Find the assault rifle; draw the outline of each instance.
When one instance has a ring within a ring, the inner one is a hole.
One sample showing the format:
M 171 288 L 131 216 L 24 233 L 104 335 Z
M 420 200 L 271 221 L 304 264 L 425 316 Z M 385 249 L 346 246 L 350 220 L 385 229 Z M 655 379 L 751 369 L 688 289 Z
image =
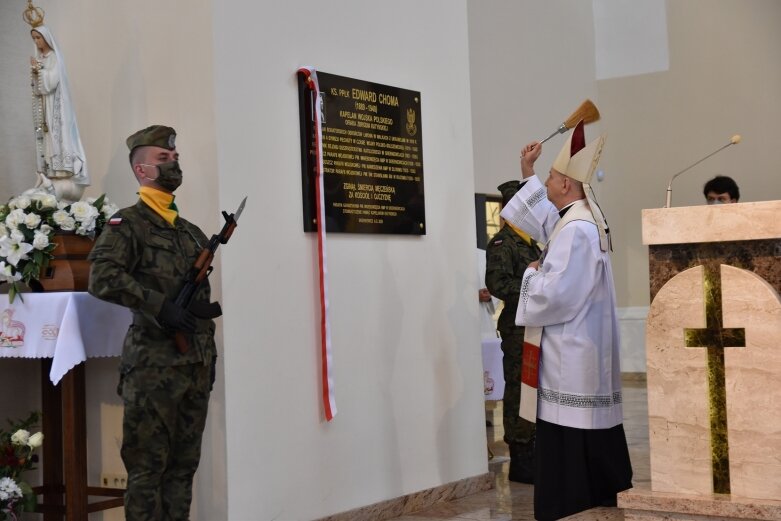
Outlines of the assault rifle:
M 247 197 L 245 196 L 235 213 L 229 214 L 223 210 L 222 212 L 225 222 L 219 234 L 213 235 L 186 275 L 185 282 L 174 303 L 182 308 L 187 309 L 199 318 L 211 319 L 221 316 L 222 312 L 219 302 L 207 303 L 194 302 L 193 299 L 198 290 L 213 270 L 212 262 L 216 251 L 220 244 L 226 244 L 237 226 L 237 222 L 244 208 Z M 189 349 L 187 335 L 181 331 L 176 331 L 175 340 L 177 348 L 180 353 L 186 353 Z

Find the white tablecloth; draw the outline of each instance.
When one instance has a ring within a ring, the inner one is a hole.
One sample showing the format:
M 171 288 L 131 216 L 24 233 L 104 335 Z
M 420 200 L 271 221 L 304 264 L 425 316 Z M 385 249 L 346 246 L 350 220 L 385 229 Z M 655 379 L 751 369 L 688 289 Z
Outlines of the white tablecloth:
M 503 354 L 501 350 L 501 338 L 482 339 L 482 355 L 484 374 L 484 388 L 485 400 L 501 400 L 503 397 L 505 382 L 503 374 Z
M 0 295 L 0 357 L 23 358 L 53 358 L 49 379 L 56 385 L 65 374 L 78 364 L 91 357 L 113 357 L 121 354 L 124 337 L 132 320 L 130 309 L 99 300 L 84 292 L 53 292 L 49 293 L 24 293 L 24 303 L 18 296 L 11 305 L 6 295 Z

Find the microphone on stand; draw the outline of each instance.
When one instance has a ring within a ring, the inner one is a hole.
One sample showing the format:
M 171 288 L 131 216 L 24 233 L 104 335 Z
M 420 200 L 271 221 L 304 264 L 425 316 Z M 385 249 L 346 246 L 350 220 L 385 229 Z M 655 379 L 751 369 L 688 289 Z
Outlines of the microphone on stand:
M 741 140 L 741 136 L 737 134 L 731 137 L 730 142 L 706 156 L 672 176 L 668 185 L 666 192 L 666 201 L 665 208 L 671 208 L 671 194 L 672 192 L 671 187 L 674 179 L 681 174 L 689 170 L 695 166 L 729 146 L 738 144 Z

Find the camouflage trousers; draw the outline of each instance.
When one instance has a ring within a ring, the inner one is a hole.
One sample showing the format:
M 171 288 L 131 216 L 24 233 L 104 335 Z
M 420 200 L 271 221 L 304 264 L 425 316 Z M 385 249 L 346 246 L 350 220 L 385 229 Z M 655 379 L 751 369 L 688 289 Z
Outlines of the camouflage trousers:
M 503 354 L 503 366 L 505 385 L 503 400 L 503 413 L 504 441 L 509 444 L 514 443 L 527 443 L 532 440 L 535 432 L 535 424 L 524 419 L 519 416 L 521 389 L 522 354 L 523 346 L 523 328 L 510 333 L 506 332 L 501 333 L 502 338 L 501 347 Z
M 125 521 L 156 520 L 189 520 L 193 478 L 200 460 L 201 441 L 205 423 L 212 381 L 210 365 L 190 364 L 181 366 L 159 367 L 136 367 L 121 375 L 118 390 L 124 401 L 123 436 L 121 455 L 128 474 L 128 485 L 125 495 Z

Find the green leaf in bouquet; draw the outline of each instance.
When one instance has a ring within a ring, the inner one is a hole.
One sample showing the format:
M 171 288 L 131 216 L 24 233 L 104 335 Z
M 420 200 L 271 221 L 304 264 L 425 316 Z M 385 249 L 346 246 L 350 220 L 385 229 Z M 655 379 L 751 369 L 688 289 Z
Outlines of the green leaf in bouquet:
M 18 289 L 16 285 L 16 283 L 11 283 L 8 293 L 9 301 L 11 303 L 13 303 L 15 297 L 18 293 Z M 22 298 L 20 294 L 20 298 L 24 303 L 23 298 Z
M 23 511 L 30 512 L 34 512 L 37 504 L 37 497 L 28 483 L 24 482 L 19 482 L 18 485 L 21 490 L 23 495 L 21 503 Z
M 104 193 L 93 202 L 92 204 L 98 211 L 102 210 L 103 205 L 105 200 L 105 196 L 106 194 Z
M 35 263 L 31 262 L 27 262 L 22 270 L 22 277 L 28 280 L 31 275 L 37 275 L 38 267 Z
M 24 223 L 20 223 L 18 226 L 18 230 L 21 232 L 24 237 L 26 242 L 32 242 L 32 241 L 34 237 L 34 231 L 27 227 Z

